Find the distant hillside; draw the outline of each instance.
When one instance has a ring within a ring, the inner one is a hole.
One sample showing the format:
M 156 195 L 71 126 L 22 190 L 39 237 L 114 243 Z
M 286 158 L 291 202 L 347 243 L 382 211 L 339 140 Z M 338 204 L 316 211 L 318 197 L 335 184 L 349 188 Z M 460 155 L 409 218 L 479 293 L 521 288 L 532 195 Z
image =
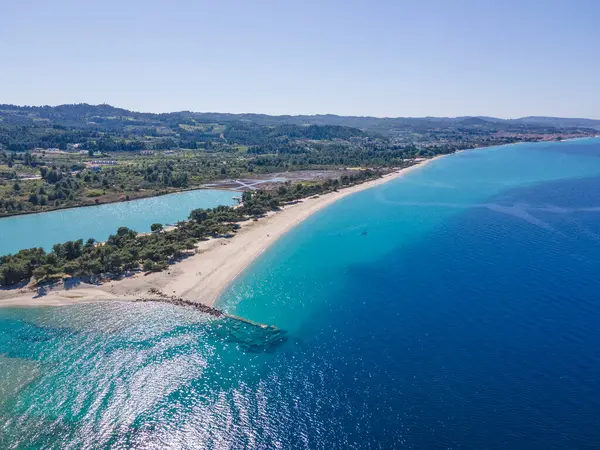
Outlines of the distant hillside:
M 452 118 L 442 117 L 404 118 L 382 118 L 363 116 L 354 116 L 322 115 L 272 116 L 260 114 L 195 113 L 189 113 L 191 117 L 200 120 L 222 122 L 239 121 L 267 125 L 293 124 L 298 125 L 334 125 L 351 127 L 386 135 L 408 130 L 423 131 L 439 128 L 460 127 L 478 127 L 490 130 L 520 132 L 536 127 L 538 132 L 555 132 L 559 129 L 588 128 L 600 130 L 600 120 L 544 117 L 528 117 L 510 120 L 490 117 L 462 117 Z
M 203 113 L 186 111 L 159 114 L 137 112 L 106 105 L 75 104 L 55 106 L 19 106 L 0 104 L 0 149 L 23 151 L 39 147 L 64 149 L 75 144 L 80 144 L 79 148 L 92 151 L 133 151 L 142 149 L 205 148 L 213 141 L 230 145 L 263 145 L 262 151 L 268 151 L 298 140 L 311 140 L 324 141 L 372 138 L 389 139 L 403 145 L 413 143 L 421 145 L 453 145 L 479 139 L 476 145 L 485 144 L 487 139 L 497 143 L 497 137 L 511 137 L 522 139 L 544 135 L 594 135 L 600 130 L 600 120 L 544 117 L 528 117 L 510 120 L 487 117 L 459 117 L 387 118 L 322 115 L 275 116 L 260 114 Z
M 134 151 L 143 149 L 198 148 L 198 144 L 206 148 L 212 141 L 228 144 L 253 145 L 265 144 L 280 145 L 295 140 L 329 141 L 338 139 L 363 138 L 369 136 L 366 131 L 354 127 L 324 123 L 312 124 L 301 121 L 297 122 L 257 115 L 254 120 L 249 120 L 243 115 L 179 112 L 160 114 L 134 112 L 108 105 L 71 105 L 32 107 L 26 106 L 0 105 L 0 149 L 23 151 L 38 148 L 53 148 L 66 149 L 70 145 L 76 145 L 83 150 L 100 151 Z
M 142 124 L 163 124 L 175 121 L 179 122 L 193 119 L 205 122 L 225 123 L 236 122 L 246 122 L 262 125 L 334 125 L 358 128 L 365 130 L 388 130 L 407 127 L 424 128 L 455 126 L 488 126 L 505 127 L 509 125 L 520 124 L 560 128 L 600 128 L 600 120 L 580 118 L 568 118 L 532 116 L 515 119 L 503 119 L 491 117 L 481 117 L 469 116 L 452 118 L 446 117 L 431 117 L 415 118 L 409 117 L 381 118 L 365 116 L 342 116 L 330 114 L 320 115 L 281 115 L 277 116 L 249 113 L 238 114 L 182 111 L 162 114 L 136 112 L 104 104 L 100 105 L 79 104 L 52 106 L 20 106 L 0 104 L 0 116 L 4 121 L 22 123 L 28 119 L 46 119 L 62 125 L 82 126 L 96 124 L 100 122 L 104 125 L 125 120 L 131 125 Z
M 568 118 L 546 117 L 531 116 L 513 120 L 516 122 L 525 124 L 542 125 L 546 125 L 561 128 L 575 127 L 580 128 L 592 128 L 600 130 L 600 120 L 580 118 Z

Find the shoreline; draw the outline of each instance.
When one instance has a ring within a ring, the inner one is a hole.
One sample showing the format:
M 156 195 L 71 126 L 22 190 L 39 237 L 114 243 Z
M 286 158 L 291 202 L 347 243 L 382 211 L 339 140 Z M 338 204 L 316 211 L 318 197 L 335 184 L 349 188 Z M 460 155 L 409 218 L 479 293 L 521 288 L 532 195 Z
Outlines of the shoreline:
M 251 263 L 289 231 L 315 213 L 348 196 L 389 182 L 421 168 L 436 160 L 450 155 L 439 155 L 403 169 L 397 170 L 374 180 L 315 197 L 306 198 L 295 204 L 285 206 L 279 211 L 269 213 L 258 221 L 250 220 L 240 223 L 240 229 L 232 238 L 221 238 L 202 241 L 197 245 L 197 253 L 171 266 L 164 271 L 150 274 L 138 273 L 124 279 L 107 282 L 100 285 L 83 284 L 69 289 L 52 289 L 42 296 L 38 296 L 36 292 L 23 289 L 18 291 L 5 290 L 0 292 L 0 307 L 49 306 L 62 306 L 76 303 L 115 300 L 128 301 L 151 297 L 148 291 L 152 289 L 163 293 L 168 296 L 173 296 L 212 307 L 221 295 Z
M 158 197 L 186 193 L 186 192 L 202 190 L 214 190 L 227 192 L 240 193 L 240 191 L 230 188 L 207 186 L 204 184 L 175 190 L 171 192 L 162 192 L 134 198 L 97 203 L 84 203 L 76 205 L 72 205 L 55 207 L 39 211 L 22 211 L 15 214 L 0 214 L 0 220 L 5 219 L 38 214 L 43 214 L 80 208 L 94 207 L 122 203 L 126 203 Z M 566 142 L 582 140 L 596 139 L 600 138 L 600 135 L 577 137 L 562 139 L 558 141 L 552 140 L 528 141 L 519 141 L 511 143 L 487 145 L 457 150 L 453 153 L 460 153 L 466 151 L 476 150 L 530 143 L 557 142 Z M 435 156 L 433 159 L 450 155 L 448 154 Z
M 74 205 L 55 207 L 40 211 L 24 211 L 16 214 L 4 215 L 0 214 L 0 220 L 24 216 L 28 216 L 38 214 L 44 214 L 80 208 L 97 207 L 109 205 L 133 202 L 143 200 L 160 197 L 185 193 L 193 191 L 204 190 L 228 191 L 236 193 L 241 192 L 232 189 L 214 188 L 200 187 L 187 188 L 170 192 L 157 193 L 157 194 L 121 200 L 110 201 L 96 204 L 97 203 L 85 203 L 78 205 Z

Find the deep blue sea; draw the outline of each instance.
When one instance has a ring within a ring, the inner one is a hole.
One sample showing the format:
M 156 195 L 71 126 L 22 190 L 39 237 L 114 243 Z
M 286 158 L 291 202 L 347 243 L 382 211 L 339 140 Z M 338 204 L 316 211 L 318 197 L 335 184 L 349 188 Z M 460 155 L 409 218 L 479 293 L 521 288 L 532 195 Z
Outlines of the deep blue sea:
M 387 184 L 350 196 L 319 212 L 287 234 L 240 276 L 218 302 L 230 312 L 286 330 L 285 340 L 273 340 L 270 331 L 206 317 L 191 309 L 155 304 L 102 303 L 53 308 L 0 309 L 0 448 L 381 449 L 600 449 L 600 139 L 517 145 L 463 152 L 443 158 Z

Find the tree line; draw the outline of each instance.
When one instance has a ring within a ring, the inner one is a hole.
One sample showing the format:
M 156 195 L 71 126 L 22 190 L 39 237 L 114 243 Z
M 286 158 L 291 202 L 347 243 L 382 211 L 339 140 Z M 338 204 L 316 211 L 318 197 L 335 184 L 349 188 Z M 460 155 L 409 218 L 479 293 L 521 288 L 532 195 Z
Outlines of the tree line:
M 192 253 L 200 240 L 233 235 L 242 221 L 263 216 L 266 212 L 279 209 L 284 204 L 362 182 L 380 176 L 378 171 L 365 170 L 320 183 L 307 185 L 301 184 L 280 186 L 277 190 L 246 191 L 242 195 L 242 202 L 239 207 L 218 206 L 212 209 L 195 209 L 190 213 L 187 221 L 180 222 L 173 230 L 165 231 L 161 224 L 152 224 L 151 233 L 141 234 L 122 226 L 102 244 L 92 239 L 71 241 L 54 245 L 50 253 L 41 248 L 26 249 L 13 254 L 0 257 L 0 286 L 7 287 L 33 278 L 37 283 L 72 276 L 88 278 L 94 280 L 105 277 L 118 277 L 135 270 L 159 271 Z

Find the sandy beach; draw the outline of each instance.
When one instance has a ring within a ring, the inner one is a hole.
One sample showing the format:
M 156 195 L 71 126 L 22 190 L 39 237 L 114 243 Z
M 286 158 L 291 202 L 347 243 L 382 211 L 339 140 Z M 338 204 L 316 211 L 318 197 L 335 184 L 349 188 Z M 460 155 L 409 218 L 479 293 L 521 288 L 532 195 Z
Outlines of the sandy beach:
M 137 298 L 150 297 L 149 289 L 156 289 L 169 296 L 174 296 L 212 306 L 219 296 L 246 267 L 282 236 L 291 229 L 316 212 L 347 196 L 385 183 L 403 176 L 412 171 L 420 168 L 438 158 L 432 158 L 407 168 L 393 172 L 377 179 L 314 198 L 307 198 L 296 204 L 287 206 L 256 221 L 251 220 L 241 223 L 241 229 L 231 238 L 212 239 L 198 243 L 197 254 L 171 266 L 167 271 L 149 274 L 139 273 L 127 278 L 98 285 L 82 284 L 69 290 L 61 289 L 54 289 L 41 296 L 34 291 L 28 289 L 0 291 L 0 306 L 58 306 L 82 302 L 112 300 L 133 300 Z

